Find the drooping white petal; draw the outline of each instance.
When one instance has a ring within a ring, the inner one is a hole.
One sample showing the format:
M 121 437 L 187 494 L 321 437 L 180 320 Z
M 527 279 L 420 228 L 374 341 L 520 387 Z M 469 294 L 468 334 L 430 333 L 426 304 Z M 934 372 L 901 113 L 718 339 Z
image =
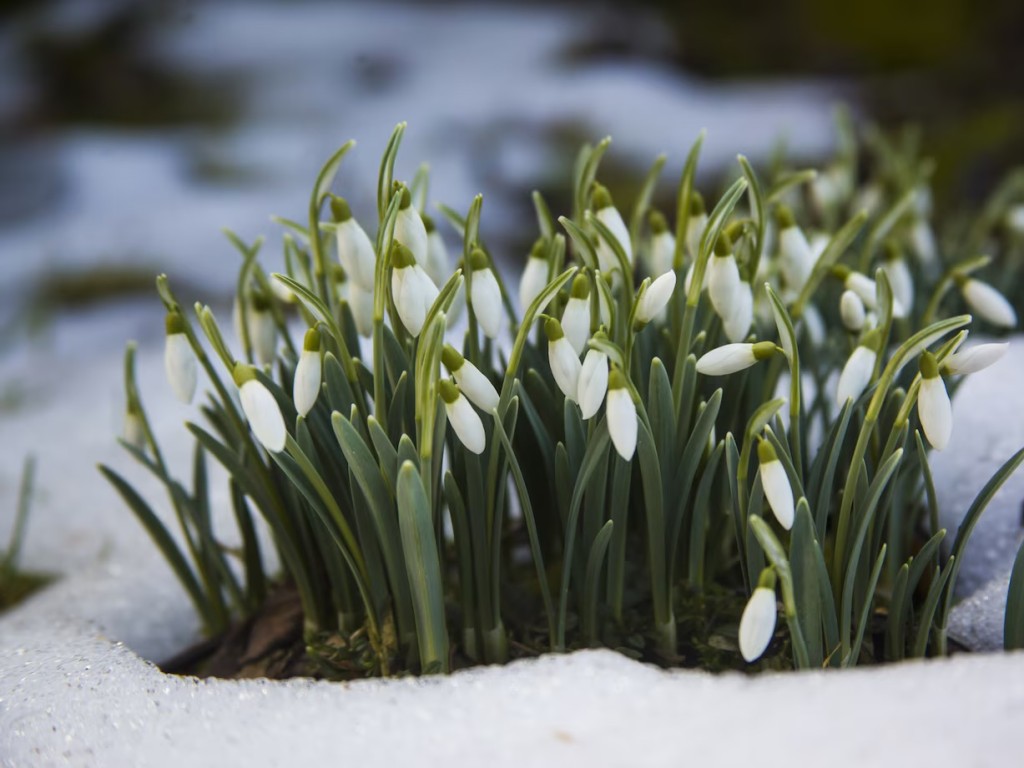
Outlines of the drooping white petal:
M 336 226 L 336 238 L 339 260 L 353 282 L 366 291 L 372 291 L 374 287 L 374 278 L 376 259 L 373 244 L 366 233 L 354 218 L 350 217 Z
M 493 271 L 489 268 L 473 271 L 471 280 L 470 299 L 471 305 L 483 331 L 486 336 L 493 339 L 499 335 L 502 325 L 503 307 L 500 289 Z
M 779 266 L 788 288 L 798 292 L 803 288 L 812 273 L 815 262 L 815 257 L 808 242 L 801 229 L 797 226 L 789 226 L 779 232 Z
M 191 402 L 195 392 L 197 383 L 197 371 L 195 355 L 184 333 L 171 333 L 166 336 L 164 361 L 166 374 L 172 390 L 178 400 L 186 404 Z
M 669 270 L 657 277 L 648 287 L 641 298 L 637 307 L 635 316 L 637 321 L 644 324 L 649 323 L 663 312 L 672 296 L 676 283 L 675 271 Z
M 570 296 L 563 312 L 561 324 L 566 337 L 578 355 L 583 353 L 590 335 L 591 320 L 590 315 L 590 299 Z
M 917 256 L 922 263 L 927 265 L 935 263 L 938 258 L 938 250 L 934 233 L 928 222 L 922 219 L 917 219 L 912 226 L 909 237 L 911 249 Z
M 741 281 L 736 261 L 732 253 L 723 256 L 713 255 L 707 265 L 708 275 L 708 292 L 714 309 L 720 318 L 729 318 L 736 304 Z
M 427 313 L 438 295 L 438 289 L 418 263 L 412 266 L 393 270 L 392 275 L 392 289 L 396 307 L 400 318 L 407 331 L 414 336 L 418 336 L 422 329 Z
M 629 231 L 625 224 L 619 211 L 613 206 L 606 206 L 596 212 L 596 218 L 608 228 L 620 245 L 628 263 L 632 265 L 633 258 Z M 599 237 L 598 254 L 600 263 L 602 256 L 600 251 L 602 247 L 609 249 L 604 257 L 610 264 L 614 264 L 615 268 L 619 268 L 619 263 L 609 245 L 603 242 L 603 238 Z M 607 267 L 602 262 L 601 267 L 602 271 L 606 271 Z
M 847 361 L 840 375 L 837 390 L 837 402 L 841 407 L 849 399 L 857 400 L 869 384 L 872 376 L 876 360 L 876 354 L 874 350 L 864 346 L 858 346 Z
M 427 255 L 424 268 L 430 278 L 439 289 L 444 286 L 451 275 L 451 269 L 446 245 L 440 232 L 435 230 L 427 234 Z
M 781 526 L 787 530 L 791 529 L 794 519 L 794 502 L 792 490 L 788 477 L 781 462 L 776 458 L 775 460 L 761 463 L 759 471 L 764 493 L 771 509 Z
M 452 403 L 445 402 L 444 405 L 449 423 L 464 446 L 474 454 L 482 453 L 486 445 L 486 437 L 482 421 L 466 397 L 461 395 Z
M 918 413 L 921 424 L 929 443 L 938 450 L 944 449 L 948 443 L 951 436 L 952 426 L 952 418 L 951 405 L 944 383 L 940 375 L 935 377 L 922 379 L 918 397 Z
M 494 386 L 475 365 L 466 360 L 461 367 L 452 373 L 460 390 L 476 405 L 489 414 L 499 404 L 499 395 Z
M 863 302 L 855 292 L 851 290 L 845 290 L 841 296 L 840 303 L 840 316 L 845 327 L 852 332 L 858 332 L 864 327 L 865 321 L 865 308 Z
M 913 307 L 914 297 L 914 287 L 912 275 L 905 259 L 899 258 L 886 260 L 883 264 L 882 268 L 889 280 L 894 299 L 894 315 L 896 311 L 896 304 L 905 311 Z
M 362 336 L 368 338 L 372 336 L 373 326 L 373 293 L 364 290 L 354 283 L 349 286 L 348 301 L 356 326 L 357 332 Z
M 1006 212 L 1004 221 L 1007 228 L 1017 236 L 1024 235 L 1024 203 L 1018 203 L 1008 208 Z
M 723 327 L 727 337 L 732 342 L 739 342 L 746 338 L 748 332 L 753 322 L 754 309 L 753 304 L 753 293 L 749 283 L 741 281 L 736 292 L 735 301 L 731 315 L 723 321 Z
M 320 352 L 304 349 L 301 353 L 295 371 L 293 386 L 293 399 L 296 409 L 300 415 L 306 416 L 312 408 L 320 392 L 321 386 L 322 362 Z
M 595 415 L 604 399 L 607 390 L 609 370 L 607 354 L 595 349 L 589 349 L 584 359 L 581 369 L 578 385 L 578 399 L 583 419 L 589 419 Z
M 700 374 L 717 376 L 731 374 L 752 366 L 757 362 L 752 343 L 732 343 L 711 350 L 700 357 L 695 365 L 697 370 Z
M 421 216 L 415 206 L 411 205 L 399 210 L 395 220 L 394 239 L 408 248 L 419 265 L 423 265 L 427 261 L 428 241 L 427 232 Z
M 581 364 L 578 356 L 568 339 L 564 336 L 554 341 L 550 341 L 548 347 L 549 362 L 554 379 L 567 399 L 576 400 L 578 393 L 578 385 L 581 368 Z
M 989 343 L 977 345 L 970 348 L 961 350 L 947 357 L 943 362 L 943 366 L 948 373 L 958 375 L 975 373 L 990 366 L 1002 358 L 1009 346 L 1007 342 L 1001 343 Z
M 275 453 L 284 450 L 287 432 L 283 418 L 276 401 L 270 391 L 258 379 L 250 379 L 241 386 L 239 393 L 241 405 L 251 429 L 258 440 L 267 450 Z
M 672 233 L 666 230 L 655 235 L 651 238 L 650 267 L 653 274 L 661 274 L 672 270 L 676 242 Z
M 532 257 L 528 259 L 521 278 L 519 288 L 520 310 L 524 313 L 546 286 L 548 274 L 548 263 L 545 259 Z
M 754 591 L 742 614 L 739 629 L 739 645 L 744 661 L 751 662 L 759 658 L 767 648 L 774 634 L 777 614 L 775 591 L 765 587 L 758 587 Z
M 688 252 L 693 260 L 697 258 L 699 249 L 700 241 L 707 223 L 707 215 L 704 213 L 696 215 L 688 217 L 686 233 L 686 244 Z
M 248 313 L 250 342 L 258 360 L 263 365 L 267 365 L 273 362 L 276 354 L 277 328 L 272 315 L 268 310 L 260 310 L 250 306 Z
M 1012 328 L 1016 326 L 1017 320 L 1016 312 L 1013 307 L 1001 293 L 990 285 L 974 278 L 969 278 L 964 283 L 961 288 L 964 297 L 972 312 L 988 322 L 999 327 Z
M 122 434 L 122 438 L 125 442 L 139 450 L 145 450 L 146 442 L 145 430 L 142 418 L 137 412 L 126 410 Z
M 632 459 L 636 446 L 638 424 L 635 404 L 626 388 L 622 387 L 609 390 L 607 394 L 606 411 L 609 434 L 612 442 L 620 456 L 627 461 Z
M 862 301 L 867 308 L 872 309 L 877 309 L 877 286 L 874 280 L 859 272 L 851 272 L 845 280 L 845 285 L 846 289 L 853 291 Z
M 805 307 L 803 316 L 798 324 L 802 323 L 806 329 L 808 337 L 814 346 L 819 346 L 824 342 L 826 335 L 826 330 L 824 321 L 816 305 L 812 303 L 808 303 Z

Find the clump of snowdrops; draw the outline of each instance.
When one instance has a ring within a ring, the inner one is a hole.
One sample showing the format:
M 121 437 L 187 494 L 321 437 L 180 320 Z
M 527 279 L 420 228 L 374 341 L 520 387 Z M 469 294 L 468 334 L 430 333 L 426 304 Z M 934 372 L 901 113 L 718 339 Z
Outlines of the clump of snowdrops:
M 982 509 L 1024 456 L 1014 455 L 981 492 L 955 537 L 942 530 L 926 454 L 953 441 L 949 393 L 959 379 L 998 361 L 1006 344 L 967 342 L 969 327 L 993 333 L 1016 327 L 1016 311 L 986 276 L 1014 273 L 1021 258 L 1022 178 L 1014 175 L 953 240 L 934 236 L 928 189 L 929 164 L 874 135 L 865 159 L 846 125 L 837 157 L 821 172 L 777 166 L 762 179 L 741 155 L 736 179 L 716 198 L 694 186 L 702 135 L 689 152 L 669 209 L 651 206 L 665 159 L 659 156 L 628 212 L 597 179 L 609 140 L 583 147 L 575 161 L 572 209 L 556 219 L 540 193 L 533 194 L 540 234 L 515 277 L 485 244 L 479 195 L 464 215 L 442 205 L 427 214 L 425 169 L 407 184 L 392 177 L 404 123 L 391 137 L 379 169 L 376 218 L 357 222 L 347 201 L 331 191 L 350 142 L 331 157 L 315 181 L 305 222 L 283 220 L 285 273 L 267 275 L 256 260 L 262 239 L 249 246 L 229 234 L 242 256 L 234 313 L 235 339 L 229 343 L 209 306 L 180 304 L 164 276 L 156 282 L 167 313 L 166 374 L 179 399 L 192 401 L 200 366 L 213 386 L 187 428 L 197 440 L 191 491 L 170 476 L 135 388 L 132 347 L 126 360 L 126 449 L 164 482 L 180 529 L 177 540 L 146 502 L 111 468 L 102 468 L 165 554 L 211 633 L 259 609 L 268 589 L 256 518 L 268 527 L 285 578 L 298 590 L 310 652 L 330 648 L 340 667 L 366 674 L 427 673 L 533 653 L 605 645 L 660 663 L 784 666 L 831 668 L 947 652 L 946 624 L 964 544 Z M 212 525 L 206 464 L 210 455 L 226 469 L 241 544 L 227 548 Z M 453 256 L 441 227 L 463 244 Z

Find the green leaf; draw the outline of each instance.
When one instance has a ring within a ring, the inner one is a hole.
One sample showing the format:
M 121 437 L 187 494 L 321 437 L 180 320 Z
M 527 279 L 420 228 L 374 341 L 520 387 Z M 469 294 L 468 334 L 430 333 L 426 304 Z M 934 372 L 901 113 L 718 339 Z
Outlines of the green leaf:
M 403 121 L 396 125 L 389 139 L 384 151 L 378 173 L 377 198 L 378 218 L 383 221 L 391 200 L 393 175 L 393 170 L 399 147 L 407 124 Z
M 701 148 L 707 132 L 702 129 L 688 152 L 677 190 L 676 227 L 675 238 L 676 244 L 673 262 L 674 269 L 681 269 L 683 265 L 683 255 L 689 218 L 690 199 L 692 195 L 697 164 Z
M 829 583 L 820 584 L 817 560 L 820 556 L 821 546 L 815 536 L 814 525 L 806 499 L 800 498 L 797 504 L 790 545 L 790 556 L 798 618 L 807 644 L 809 661 L 812 667 L 822 667 L 824 660 L 824 649 L 822 644 L 821 605 L 823 591 L 832 594 Z
M 884 564 L 887 547 L 883 544 L 871 573 L 860 614 L 856 636 L 849 654 L 846 666 L 854 666 L 857 662 L 867 626 L 869 622 L 871 609 L 873 605 L 874 597 L 878 582 Z
M 719 441 L 703 470 L 694 501 L 690 532 L 688 574 L 688 581 L 693 588 L 699 591 L 703 589 L 706 556 L 708 519 L 712 512 L 710 498 L 711 490 L 721 458 L 725 449 L 725 441 Z
M 632 250 L 634 254 L 639 252 L 639 234 L 644 218 L 649 210 L 652 197 L 659 177 L 667 159 L 665 154 L 659 154 L 646 175 L 636 200 L 630 220 L 629 229 Z
M 614 525 L 613 520 L 608 520 L 600 530 L 594 540 L 587 561 L 584 585 L 582 619 L 584 640 L 593 647 L 599 644 L 597 605 L 599 592 L 601 570 L 605 559 Z
M 1004 623 L 1004 649 L 1009 650 L 1016 650 L 1024 648 L 1024 543 L 1019 548 L 1011 573 L 1007 596 Z

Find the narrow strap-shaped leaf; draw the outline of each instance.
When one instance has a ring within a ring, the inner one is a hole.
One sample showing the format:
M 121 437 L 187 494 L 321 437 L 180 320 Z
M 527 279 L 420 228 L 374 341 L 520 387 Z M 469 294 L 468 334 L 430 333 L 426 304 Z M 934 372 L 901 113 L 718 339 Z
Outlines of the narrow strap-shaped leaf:
M 798 616 L 807 646 L 809 661 L 812 667 L 821 667 L 824 660 L 823 635 L 821 621 L 821 594 L 823 590 L 831 592 L 830 584 L 820 584 L 816 556 L 820 551 L 820 544 L 815 537 L 814 524 L 806 499 L 801 498 L 797 504 L 789 551 Z
M 1016 650 L 1024 648 L 1024 542 L 1018 550 L 1011 573 L 1007 595 L 1004 620 L 1004 649 L 1009 650 Z
M 853 643 L 849 654 L 847 666 L 855 666 L 858 660 L 865 632 L 870 619 L 870 615 L 878 582 L 884 564 L 887 547 L 883 544 L 871 573 L 860 614 L 856 636 Z
M 767 522 L 759 516 L 752 515 L 748 520 L 748 524 L 765 554 L 771 562 L 778 576 L 781 585 L 784 608 L 790 633 L 796 667 L 804 670 L 810 666 L 806 646 L 798 617 L 798 610 L 790 564 L 783 548 Z
M 944 590 L 948 585 L 952 577 L 956 576 L 957 564 L 956 556 L 951 556 L 947 562 L 947 567 L 940 569 L 935 569 L 931 584 L 919 614 L 919 622 L 912 650 L 912 657 L 921 658 L 925 656 L 935 617 Z M 937 628 L 940 636 L 940 643 L 944 641 L 945 631 L 945 623 Z
M 594 646 L 599 643 L 598 618 L 598 601 L 600 582 L 600 574 L 612 535 L 614 524 L 613 520 L 608 520 L 598 533 L 594 540 L 587 560 L 582 609 L 582 620 L 584 639 L 589 645 Z
M 688 580 L 691 587 L 702 592 L 706 558 L 708 519 L 712 512 L 710 497 L 713 484 L 721 458 L 725 451 L 725 441 L 719 441 L 704 467 L 695 498 L 690 530 L 688 568 Z M 674 568 L 674 557 L 669 571 L 672 575 Z

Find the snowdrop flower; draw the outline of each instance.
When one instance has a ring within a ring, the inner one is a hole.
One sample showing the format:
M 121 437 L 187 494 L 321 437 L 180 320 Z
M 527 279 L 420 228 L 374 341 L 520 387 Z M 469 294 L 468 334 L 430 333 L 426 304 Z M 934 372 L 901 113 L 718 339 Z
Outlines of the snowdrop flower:
M 877 357 L 877 347 L 880 341 L 880 334 L 874 330 L 866 334 L 847 361 L 840 375 L 837 390 L 837 402 L 842 407 L 849 398 L 856 401 L 867 387 L 872 377 Z
M 125 412 L 125 416 L 122 434 L 122 439 L 128 444 L 141 451 L 144 451 L 146 446 L 146 435 L 145 426 L 140 412 L 137 407 L 129 404 Z
M 650 261 L 649 268 L 652 274 L 662 274 L 673 269 L 676 241 L 673 233 L 669 230 L 667 222 L 664 216 L 660 211 L 652 210 L 648 216 L 648 220 L 651 231 L 650 254 Z
M 1018 236 L 1024 235 L 1024 203 L 1019 203 L 1008 208 L 1005 215 L 1005 225 L 1011 232 Z
M 533 244 L 520 280 L 519 291 L 520 308 L 524 314 L 534 300 L 540 295 L 548 283 L 549 265 L 545 253 L 546 249 L 544 241 L 542 237 Z
M 852 180 L 847 172 L 842 166 L 832 165 L 822 172 L 817 174 L 810 184 L 810 191 L 812 199 L 820 211 L 828 211 L 841 204 L 852 191 Z
M 562 314 L 561 325 L 566 337 L 578 355 L 582 353 L 590 336 L 591 323 L 590 304 L 590 282 L 587 276 L 581 273 L 574 278 L 571 288 L 570 295 Z
M 861 331 L 865 324 L 865 308 L 863 302 L 854 291 L 847 289 L 842 294 L 840 300 L 840 317 L 846 329 L 855 333 Z
M 397 240 L 392 243 L 391 251 L 392 275 L 392 289 L 393 299 L 400 318 L 407 331 L 413 336 L 418 336 L 422 329 L 428 311 L 438 296 L 439 291 L 422 267 L 417 263 L 411 250 Z
M 426 215 L 421 216 L 427 235 L 427 241 L 426 258 L 423 266 L 428 275 L 439 289 L 444 286 L 451 275 L 451 269 L 446 245 L 432 218 Z
M 615 208 L 608 190 L 602 185 L 595 183 L 592 199 L 592 205 L 596 218 L 607 228 L 617 241 L 626 257 L 626 262 L 632 266 L 633 258 L 629 232 L 619 211 Z M 602 237 L 597 237 L 597 254 L 600 270 L 610 273 L 616 270 L 621 270 L 619 262 L 614 253 L 611 244 L 607 243 Z
M 911 249 L 921 262 L 926 265 L 934 265 L 938 259 L 938 250 L 932 228 L 924 219 L 918 218 L 913 223 L 909 233 L 909 240 Z
M 956 352 L 946 357 L 941 366 L 944 373 L 953 375 L 972 374 L 989 367 L 1003 357 L 1009 346 L 1007 342 L 982 344 Z
M 365 291 L 373 291 L 375 279 L 376 257 L 373 244 L 367 234 L 353 217 L 347 201 L 339 197 L 332 197 L 331 202 L 332 214 L 336 224 L 335 228 L 336 242 L 339 261 L 352 281 Z
M 236 363 L 233 372 L 234 381 L 239 388 L 239 397 L 242 409 L 251 428 L 258 441 L 269 451 L 273 453 L 281 452 L 285 447 L 287 432 L 281 411 L 273 395 L 265 385 L 257 379 L 255 370 L 252 366 Z
M 553 318 L 546 318 L 544 326 L 545 334 L 548 340 L 548 358 L 554 379 L 566 398 L 574 401 L 578 395 L 578 385 L 581 368 L 581 364 L 578 356 L 565 334 L 559 322 Z
M 451 425 L 460 441 L 468 450 L 475 454 L 482 453 L 486 445 L 486 438 L 482 421 L 470 403 L 455 384 L 447 380 L 440 380 L 439 385 L 439 392 L 443 402 L 449 424 Z
M 688 217 L 685 238 L 686 246 L 692 260 L 696 260 L 699 251 L 700 241 L 707 224 L 707 216 L 703 198 L 699 192 L 693 190 L 690 197 Z
M 412 254 L 414 261 L 421 266 L 427 262 L 428 254 L 428 238 L 426 228 L 419 212 L 412 204 L 410 190 L 404 185 L 400 185 L 400 191 L 396 193 L 401 195 L 400 207 L 395 222 L 394 239 L 406 247 Z
M 920 358 L 920 371 L 922 378 L 917 402 L 919 419 L 929 443 L 938 450 L 944 449 L 948 444 L 952 429 L 952 419 L 951 404 L 943 380 L 939 374 L 938 365 L 935 357 L 931 352 L 925 351 Z
M 835 265 L 832 272 L 842 281 L 845 288 L 854 292 L 861 300 L 867 308 L 873 310 L 877 309 L 877 285 L 876 281 L 859 272 L 854 271 L 844 265 Z M 899 318 L 906 316 L 906 307 L 895 294 L 894 289 L 893 302 L 893 316 Z
M 640 297 L 635 312 L 635 321 L 638 326 L 642 327 L 663 314 L 674 292 L 676 283 L 676 276 L 674 271 L 670 270 L 663 273 L 647 286 Z
M 740 277 L 737 264 L 733 253 L 731 240 L 726 233 L 722 232 L 715 244 L 714 253 L 707 266 L 709 296 L 715 312 L 723 319 L 729 318 L 734 309 L 740 288 Z
M 606 412 L 609 435 L 616 450 L 624 460 L 630 461 L 635 453 L 638 427 L 636 407 L 628 388 L 625 376 L 621 370 L 615 368 L 609 373 Z
M 776 209 L 776 222 L 779 230 L 778 239 L 779 266 L 787 288 L 798 293 L 803 288 L 813 271 L 816 259 L 803 232 L 796 224 L 791 210 L 787 206 L 781 205 Z
M 609 364 L 607 355 L 599 350 L 591 347 L 584 359 L 579 377 L 578 388 L 578 399 L 583 420 L 589 419 L 595 415 L 604 399 L 607 391 L 609 378 Z
M 736 292 L 735 301 L 732 312 L 723 322 L 723 327 L 727 337 L 732 342 L 739 342 L 746 338 L 748 332 L 753 322 L 754 309 L 752 289 L 749 282 L 741 281 Z
M 270 307 L 270 300 L 261 293 L 253 293 L 248 315 L 249 339 L 258 361 L 263 365 L 268 365 L 273 362 L 276 354 L 277 334 L 277 328 Z
M 348 301 L 358 333 L 363 337 L 371 338 L 373 330 L 373 292 L 364 290 L 351 281 L 348 290 Z
M 470 304 L 485 335 L 492 339 L 497 337 L 501 329 L 503 308 L 501 290 L 487 256 L 482 249 L 476 248 L 471 252 L 469 262 L 471 271 L 470 288 Z
M 770 643 L 775 631 L 777 612 L 775 589 L 776 578 L 772 568 L 766 568 L 761 573 L 758 585 L 744 609 L 739 626 L 739 644 L 741 653 L 745 661 L 753 662 L 762 655 Z
M 320 333 L 316 327 L 308 328 L 304 338 L 303 348 L 296 366 L 293 384 L 293 399 L 296 409 L 301 416 L 305 417 L 313 407 L 320 392 L 322 369 Z
M 913 279 L 908 264 L 894 244 L 890 243 L 887 249 L 886 256 L 881 266 L 889 281 L 894 296 L 894 314 L 896 302 L 905 310 L 913 307 L 914 293 Z
M 772 444 L 767 439 L 761 439 L 758 445 L 759 471 L 764 494 L 779 524 L 786 530 L 790 530 L 794 520 L 794 502 L 792 488 L 785 470 Z
M 808 303 L 805 307 L 803 316 L 799 322 L 806 329 L 807 335 L 813 345 L 818 346 L 824 343 L 827 333 L 824 321 L 815 304 Z
M 476 406 L 489 413 L 499 405 L 499 395 L 492 383 L 474 364 L 468 361 L 451 345 L 445 344 L 442 353 L 442 362 L 445 367 L 454 378 L 459 388 Z
M 756 343 L 733 343 L 722 346 L 705 353 L 696 363 L 696 370 L 703 375 L 715 376 L 728 375 L 748 368 L 760 361 L 770 357 L 779 349 L 773 342 L 758 342 Z
M 172 311 L 167 314 L 165 321 L 166 332 L 164 362 L 166 374 L 171 388 L 177 399 L 186 404 L 191 402 L 195 392 L 197 383 L 197 372 L 195 356 L 185 332 L 184 320 L 178 312 Z
M 995 326 L 1007 328 L 1012 328 L 1016 326 L 1017 318 L 1014 308 L 1002 294 L 990 285 L 974 278 L 958 275 L 954 278 L 966 302 L 973 313 Z

